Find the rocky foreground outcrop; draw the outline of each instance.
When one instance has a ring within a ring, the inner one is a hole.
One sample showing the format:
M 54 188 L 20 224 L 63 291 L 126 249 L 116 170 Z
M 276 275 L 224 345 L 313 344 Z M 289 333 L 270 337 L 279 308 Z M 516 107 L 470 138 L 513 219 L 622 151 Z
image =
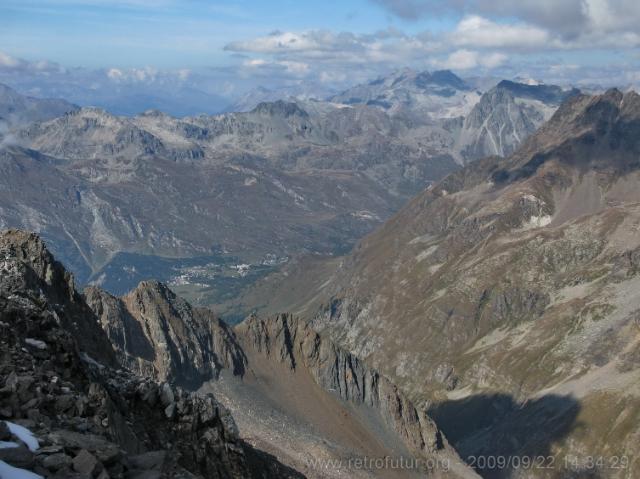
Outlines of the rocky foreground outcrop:
M 348 454 L 408 454 L 424 461 L 414 471 L 370 471 L 377 477 L 414 477 L 421 473 L 434 477 L 476 477 L 461 461 L 426 412 L 416 409 L 395 385 L 356 358 L 314 332 L 304 321 L 283 314 L 264 320 L 253 316 L 232 330 L 206 310 L 193 308 L 159 282 L 145 282 L 121 299 L 92 287 L 83 296 L 75 291 L 72 277 L 56 262 L 36 235 L 10 229 L 0 235 L 0 328 L 2 335 L 0 342 L 0 418 L 10 422 L 0 422 L 0 441 L 7 441 L 11 447 L 0 447 L 0 462 L 47 477 L 147 478 L 151 477 L 254 478 L 304 477 L 290 465 L 306 467 L 299 459 L 284 463 L 243 440 L 229 411 L 212 395 L 194 390 L 224 375 L 240 391 L 254 391 L 246 406 L 271 417 L 270 404 L 291 404 L 296 424 L 307 419 L 299 413 L 319 406 L 320 422 L 335 425 L 319 435 L 319 443 L 332 444 L 327 451 L 346 445 Z M 368 477 L 369 472 L 313 471 L 311 477 Z M 11 428 L 22 426 L 33 432 L 37 445 L 33 448 Z M 295 387 L 306 388 L 302 409 L 294 399 Z M 318 423 L 311 419 L 303 437 L 313 432 Z M 267 378 L 266 390 L 257 386 Z M 277 374 L 264 376 L 266 369 Z
M 14 444 L 0 448 L 0 464 L 33 471 L 43 477 L 70 478 L 148 478 L 171 477 L 194 478 L 302 477 L 264 453 L 255 450 L 239 439 L 233 419 L 212 395 L 200 395 L 149 377 L 140 377 L 127 370 L 115 368 L 117 357 L 95 316 L 74 288 L 71 276 L 53 259 L 36 235 L 10 229 L 0 235 L 0 417 L 10 422 L 0 421 L 0 441 Z M 35 445 L 16 432 L 19 425 L 34 433 Z

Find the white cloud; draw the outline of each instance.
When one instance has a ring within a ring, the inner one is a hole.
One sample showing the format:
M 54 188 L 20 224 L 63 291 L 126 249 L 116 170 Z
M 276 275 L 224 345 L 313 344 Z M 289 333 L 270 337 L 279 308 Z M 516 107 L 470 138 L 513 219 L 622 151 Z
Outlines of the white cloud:
M 288 72 L 297 75 L 304 75 L 310 72 L 311 69 L 309 64 L 303 62 L 289 61 L 283 61 L 278 63 L 285 67 Z
M 340 83 L 346 86 L 355 82 L 366 81 L 383 73 L 409 64 L 419 68 L 427 68 L 431 63 L 431 58 L 441 50 L 441 44 L 428 34 L 409 35 L 392 28 L 370 34 L 356 34 L 349 32 L 334 32 L 326 30 L 313 30 L 302 32 L 274 32 L 270 35 L 228 43 L 224 49 L 237 56 L 242 55 L 240 72 L 245 78 L 251 75 L 262 77 L 300 79 L 305 78 L 319 80 L 323 83 Z
M 477 67 L 478 65 L 478 53 L 474 51 L 464 50 L 457 50 L 449 55 L 444 61 L 434 61 L 435 65 L 440 68 L 461 70 L 465 70 Z
M 626 34 L 640 33 L 640 3 L 636 0 L 459 0 L 369 0 L 382 6 L 395 15 L 408 20 L 415 20 L 424 17 L 447 13 L 452 14 L 463 12 L 470 15 L 513 23 L 529 25 L 543 30 L 551 37 L 559 41 L 569 42 L 573 47 L 578 39 L 582 39 L 593 48 L 598 46 L 598 42 L 604 41 L 606 46 L 611 45 L 606 40 L 605 34 L 614 33 L 621 38 Z M 624 48 L 625 44 L 618 44 Z
M 497 23 L 477 15 L 470 15 L 461 20 L 449 37 L 454 44 L 462 46 L 472 46 L 476 48 L 539 48 L 549 42 L 550 38 L 547 32 L 539 28 L 523 24 L 510 25 Z
M 640 32 L 640 4 L 635 0 L 583 0 L 582 5 L 582 10 L 592 30 L 605 33 L 623 30 L 627 30 L 636 33 Z
M 307 34 L 298 34 L 291 32 L 274 32 L 267 36 L 244 41 L 232 42 L 224 48 L 231 51 L 237 51 L 276 54 L 284 52 L 303 51 L 318 49 L 320 45 Z
M 500 66 L 507 62 L 508 58 L 504 53 L 494 52 L 481 56 L 480 60 L 480 64 L 488 69 L 492 69 Z
M 225 50 L 240 53 L 271 56 L 280 60 L 321 63 L 340 63 L 363 64 L 372 62 L 377 63 L 394 61 L 409 61 L 425 56 L 439 47 L 429 36 L 410 36 L 396 30 L 390 29 L 367 35 L 359 35 L 348 32 L 333 32 L 325 30 L 313 30 L 299 33 L 293 32 L 275 32 L 267 36 L 241 41 L 231 42 L 225 46 Z
M 64 68 L 55 63 L 43 60 L 32 62 L 27 61 L 23 59 L 16 58 L 4 52 L 0 51 L 0 71 L 12 71 L 38 74 L 39 73 L 44 74 L 64 72 Z
M 123 69 L 113 67 L 104 70 L 104 75 L 111 81 L 115 83 L 145 83 L 162 82 L 167 80 L 174 81 L 183 82 L 188 80 L 192 72 L 188 69 L 168 70 L 161 71 L 154 67 L 146 66 L 148 67 Z
M 297 61 L 289 61 L 285 60 L 281 61 L 273 61 L 260 58 L 251 58 L 243 61 L 243 66 L 247 69 L 257 71 L 278 71 L 285 72 L 291 75 L 291 76 L 302 77 L 306 76 L 311 70 L 310 64 Z
M 623 56 L 615 59 L 619 63 L 640 45 L 640 33 L 622 30 L 602 33 L 620 20 L 617 15 L 602 14 L 599 27 L 581 19 L 582 31 L 573 36 L 568 27 L 562 31 L 552 29 L 552 6 L 556 0 L 523 0 L 518 8 L 525 20 L 503 19 L 471 13 L 465 16 L 449 31 L 434 33 L 428 31 L 416 34 L 408 34 L 394 28 L 367 34 L 322 30 L 274 32 L 270 35 L 228 43 L 224 49 L 244 58 L 239 67 L 243 78 L 282 79 L 313 79 L 344 86 L 369 79 L 406 66 L 416 69 L 443 68 L 468 72 L 485 73 L 492 70 L 495 75 L 510 77 L 520 70 L 527 69 L 540 73 L 549 73 L 549 65 L 561 63 L 565 53 L 573 63 L 593 67 L 589 52 L 596 49 L 607 50 L 624 48 Z M 587 19 L 595 15 L 595 8 L 610 8 L 611 2 L 619 0 L 579 0 L 580 14 Z M 563 18 L 576 10 L 569 0 L 557 7 L 558 17 Z M 516 12 L 508 0 L 494 0 L 504 8 L 504 12 Z M 490 6 L 488 0 L 477 0 L 473 5 L 488 11 Z M 625 68 L 609 80 L 608 84 L 622 78 Z M 548 61 L 537 56 L 531 58 L 530 53 L 544 53 Z M 578 76 L 567 73 L 560 78 L 567 80 Z M 581 76 L 589 69 L 580 69 Z
M 115 68 L 109 68 L 106 73 L 108 78 L 114 81 L 119 81 L 124 77 L 124 73 L 119 69 Z
M 434 60 L 433 64 L 436 68 L 440 68 L 456 70 L 467 70 L 481 67 L 490 69 L 495 68 L 501 65 L 507 60 L 507 56 L 501 53 L 496 52 L 488 53 L 463 49 L 452 52 L 443 60 Z
M 0 51 L 0 68 L 14 68 L 18 67 L 20 63 L 19 60 L 7 54 Z

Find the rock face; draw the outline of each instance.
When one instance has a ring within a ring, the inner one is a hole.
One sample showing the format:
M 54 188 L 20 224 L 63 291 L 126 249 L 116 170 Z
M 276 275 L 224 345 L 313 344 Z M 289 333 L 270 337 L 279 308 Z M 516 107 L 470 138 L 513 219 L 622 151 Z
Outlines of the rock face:
M 475 162 L 418 196 L 380 230 L 364 239 L 347 258 L 333 261 L 334 269 L 307 268 L 303 275 L 322 273 L 306 296 L 296 298 L 290 310 L 312 320 L 313 327 L 384 374 L 401 387 L 416 404 L 425 401 L 438 424 L 463 456 L 531 456 L 552 454 L 561 465 L 556 477 L 572 477 L 580 470 L 600 474 L 585 462 L 584 456 L 607 456 L 611 450 L 626 457 L 628 468 L 601 470 L 603 477 L 632 478 L 640 463 L 637 455 L 640 364 L 638 357 L 638 270 L 637 266 L 640 187 L 640 95 L 612 90 L 600 96 L 575 96 L 565 102 L 549 121 L 508 158 L 489 158 Z M 268 289 L 270 298 L 282 308 L 293 286 L 282 276 Z M 527 471 L 483 471 L 490 477 L 527 476 Z M 529 475 L 544 475 L 546 471 L 529 471 Z
M 224 323 L 213 315 L 209 310 L 194 308 L 176 295 L 163 284 L 156 282 L 143 282 L 134 290 L 121 299 L 113 296 L 95 287 L 90 287 L 85 290 L 86 301 L 98 317 L 102 326 L 118 354 L 121 364 L 143 376 L 151 376 L 161 381 L 169 381 L 193 389 L 198 387 L 203 382 L 217 377 L 222 368 L 231 370 L 233 374 L 240 376 L 244 374 L 246 359 L 233 334 Z
M 549 119 L 563 101 L 570 97 L 579 94 L 578 90 L 564 90 L 557 86 L 543 85 L 526 85 L 503 80 L 498 85 L 482 95 L 479 101 L 464 119 L 459 130 L 453 125 L 454 134 L 456 138 L 456 148 L 463 160 L 467 162 L 493 155 L 507 156 L 513 153 L 525 139 L 535 132 L 543 123 Z
M 159 383 L 148 377 L 142 378 L 122 369 L 112 369 L 116 356 L 96 318 L 73 288 L 70 277 L 52 257 L 35 235 L 11 230 L 0 235 L 1 270 L 0 279 L 0 415 L 11 422 L 8 427 L 0 421 L 0 436 L 18 446 L 0 450 L 0 459 L 15 467 L 26 468 L 46 477 L 201 477 L 205 478 L 300 477 L 267 455 L 253 449 L 238 438 L 233 418 L 212 396 L 187 392 L 167 382 Z M 16 430 L 22 425 L 35 433 L 35 445 Z
M 445 464 L 454 477 L 472 477 L 424 410 L 419 410 L 387 379 L 369 368 L 356 358 L 314 332 L 304 321 L 285 315 L 278 315 L 268 319 L 250 318 L 231 330 L 206 310 L 195 309 L 158 282 L 143 282 L 135 290 L 121 298 L 116 298 L 94 287 L 86 288 L 86 298 L 115 347 L 120 364 L 144 376 L 160 381 L 171 380 L 192 390 L 209 381 L 208 389 L 218 390 L 230 407 L 237 407 L 236 401 L 242 400 L 247 404 L 241 409 L 262 410 L 263 395 L 271 397 L 284 411 L 285 416 L 298 417 L 297 422 L 308 421 L 311 429 L 313 418 L 296 416 L 300 411 L 288 410 L 288 402 L 299 393 L 295 388 L 307 388 L 305 400 L 317 402 L 317 407 L 326 402 L 335 402 L 335 407 L 343 408 L 342 404 L 364 407 L 378 418 L 370 424 L 361 420 L 353 411 L 329 410 L 335 417 L 322 417 L 327 424 L 344 420 L 343 414 L 364 429 L 367 439 L 345 443 L 346 447 L 363 447 L 358 443 L 369 441 L 368 436 L 399 441 L 398 448 L 436 464 Z M 276 448 L 272 439 L 257 432 L 261 419 L 254 414 L 243 420 L 244 435 L 263 441 L 292 466 L 309 468 L 279 444 Z M 168 417 L 175 415 L 173 392 L 160 389 L 159 396 Z M 373 428 L 377 420 L 389 433 L 381 433 Z M 315 388 L 299 378 L 307 376 L 313 380 Z M 434 467 L 432 473 L 436 477 L 443 472 Z M 329 432 L 324 442 L 336 440 Z M 307 445 L 310 451 L 315 447 L 312 440 Z M 271 376 L 264 371 L 281 371 Z M 325 472 L 332 478 L 335 470 Z
M 338 347 L 330 341 L 323 338 L 302 320 L 286 315 L 279 315 L 267 320 L 251 317 L 236 327 L 239 336 L 246 347 L 250 347 L 267 358 L 285 363 L 289 369 L 304 368 L 310 371 L 316 383 L 326 390 L 332 391 L 345 401 L 365 404 L 377 410 L 385 421 L 405 442 L 411 451 L 426 457 L 447 447 L 444 438 L 431 419 L 422 411 L 417 410 L 409 400 L 387 379 L 369 368 L 355 356 Z
M 482 94 L 449 71 L 424 72 L 418 73 L 407 69 L 364 85 L 360 85 L 334 97 L 333 101 L 349 104 L 365 104 L 382 110 L 395 117 L 409 118 L 415 122 L 424 122 L 426 117 L 440 125 L 449 135 L 448 151 L 459 163 L 466 163 L 492 155 L 509 156 L 529 136 L 548 120 L 564 100 L 579 93 L 578 89 L 566 89 L 553 85 L 531 85 L 504 80 Z
M 2 263 L 2 293 L 8 298 L 2 311 L 6 321 L 23 314 L 19 308 L 21 303 L 20 298 L 29 293 L 34 293 L 34 299 L 24 301 L 25 307 L 32 307 L 40 302 L 61 306 L 56 310 L 51 312 L 51 318 L 76 337 L 80 351 L 89 352 L 98 360 L 107 365 L 113 366 L 117 364 L 110 343 L 100 329 L 95 327 L 95 316 L 74 288 L 72 275 L 65 270 L 63 266 L 54 259 L 38 236 L 10 229 L 0 237 L 0 255 Z

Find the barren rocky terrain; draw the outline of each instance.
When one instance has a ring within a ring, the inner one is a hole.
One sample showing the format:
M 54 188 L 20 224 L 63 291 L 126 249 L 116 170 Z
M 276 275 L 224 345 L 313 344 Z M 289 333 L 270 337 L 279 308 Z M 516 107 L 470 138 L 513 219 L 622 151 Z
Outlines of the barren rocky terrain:
M 417 197 L 381 228 L 361 241 L 350 255 L 325 261 L 307 262 L 275 274 L 239 301 L 262 312 L 285 309 L 312 320 L 313 326 L 396 381 L 414 402 L 427 408 L 463 458 L 483 456 L 554 457 L 562 467 L 524 471 L 517 468 L 476 467 L 487 477 L 587 477 L 631 478 L 637 476 L 638 407 L 638 271 L 637 262 L 640 190 L 640 95 L 611 90 L 600 96 L 576 96 L 564 103 L 549 121 L 508 158 L 489 157 L 456 172 Z M 314 277 L 299 288 L 299 277 Z M 603 459 L 597 464 L 590 463 L 592 457 Z
M 0 378 L 0 473 L 2 477 L 55 478 L 156 478 L 165 477 L 188 478 L 275 478 L 304 476 L 280 464 L 274 457 L 255 449 L 239 438 L 232 416 L 213 396 L 196 394 L 165 381 L 155 381 L 152 376 L 139 376 L 121 366 L 108 338 L 82 296 L 74 288 L 72 277 L 51 255 L 36 235 L 10 229 L 0 234 L 0 252 L 3 258 L 0 273 Z
M 397 211 L 406 201 L 463 164 L 489 154 L 507 154 L 541 124 L 572 91 L 546 86 L 528 87 L 506 82 L 483 94 L 449 72 L 419 73 L 404 71 L 356 88 L 366 92 L 359 101 L 351 92 L 327 101 L 302 100 L 262 102 L 249 112 L 176 118 L 154 110 L 132 117 L 120 117 L 96 108 L 69 108 L 69 113 L 54 118 L 48 103 L 39 103 L 39 110 L 26 98 L 10 103 L 36 122 L 7 129 L 0 152 L 0 226 L 36 230 L 83 284 L 90 282 L 122 295 L 144 279 L 156 279 L 169 283 L 196 304 L 223 305 L 260 277 L 299 255 L 333 255 L 346 253 L 360 239 Z M 385 105 L 370 98 L 386 97 Z
M 13 425 L 29 429 L 34 445 L 12 432 L 3 432 L 0 465 L 37 472 L 39 477 L 207 477 L 478 477 L 462 462 L 424 410 L 419 410 L 387 379 L 315 332 L 307 323 L 286 314 L 267 319 L 252 317 L 233 329 L 211 316 L 208 311 L 192 307 L 160 283 L 146 282 L 121 299 L 92 287 L 82 296 L 74 288 L 72 277 L 56 262 L 36 235 L 11 229 L 0 235 L 0 246 L 4 261 L 0 283 L 0 315 L 3 381 L 0 399 L 0 414 Z M 413 468 L 356 467 L 350 461 L 369 458 L 415 461 Z M 232 417 L 238 415 L 240 430 Z

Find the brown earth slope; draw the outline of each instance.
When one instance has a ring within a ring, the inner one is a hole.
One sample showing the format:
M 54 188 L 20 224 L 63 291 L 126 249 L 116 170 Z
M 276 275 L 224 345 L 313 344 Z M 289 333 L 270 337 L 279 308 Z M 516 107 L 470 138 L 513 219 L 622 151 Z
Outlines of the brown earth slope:
M 640 95 L 612 90 L 600 96 L 577 96 L 564 103 L 553 118 L 507 159 L 487 158 L 456 172 L 410 202 L 400 213 L 358 244 L 352 253 L 313 281 L 305 297 L 290 297 L 293 286 L 287 280 L 322 271 L 321 267 L 283 274 L 243 299 L 262 298 L 262 310 L 274 309 L 263 290 L 267 291 L 278 309 L 289 301 L 292 310 L 313 320 L 314 326 L 391 378 L 418 404 L 425 404 L 463 457 L 553 457 L 554 467 L 528 469 L 511 465 L 478 467 L 486 477 L 543 476 L 636 478 L 640 472 L 637 444 L 640 437 L 640 149 Z

